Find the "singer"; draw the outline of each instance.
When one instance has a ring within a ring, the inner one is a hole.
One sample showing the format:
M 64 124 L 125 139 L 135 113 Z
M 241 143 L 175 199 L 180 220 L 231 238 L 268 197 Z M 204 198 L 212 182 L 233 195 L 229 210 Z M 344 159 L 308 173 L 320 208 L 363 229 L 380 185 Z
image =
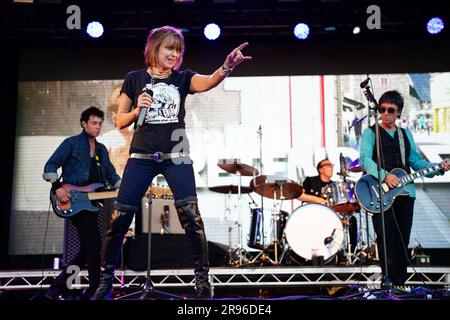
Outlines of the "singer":
M 384 277 L 389 276 L 387 280 L 395 286 L 400 286 L 404 284 L 407 278 L 407 267 L 410 263 L 408 249 L 413 219 L 414 203 L 416 195 L 414 183 L 409 183 L 404 187 L 410 192 L 409 196 L 402 196 L 396 198 L 391 208 L 384 213 L 386 244 L 387 253 L 383 253 L 381 214 L 372 217 L 374 229 L 377 235 L 377 244 L 380 255 L 380 262 Z M 381 179 L 391 188 L 398 186 L 400 182 L 396 176 L 388 172 L 395 168 L 401 168 L 411 174 L 411 169 L 418 170 L 425 168 L 432 164 L 420 157 L 411 132 L 407 128 L 403 129 L 396 126 L 396 120 L 400 117 L 404 103 L 403 97 L 396 91 L 387 91 L 381 96 L 378 102 L 381 115 L 380 132 L 380 139 L 383 163 Z M 375 125 L 363 131 L 360 149 L 360 164 L 366 172 L 378 178 L 376 145 L 375 147 Z M 450 164 L 447 158 L 443 163 L 444 167 L 443 171 L 450 170 Z M 386 273 L 384 260 L 387 256 L 388 276 Z
M 242 62 L 252 59 L 241 52 L 249 43 L 244 43 L 234 49 L 226 58 L 223 64 L 210 75 L 201 75 L 190 69 L 178 70 L 182 63 L 185 47 L 184 38 L 180 30 L 169 25 L 150 30 L 144 52 L 146 68 L 129 72 L 126 76 L 120 93 L 118 113 L 116 119 L 116 127 L 124 128 L 137 121 L 143 109 L 142 127 L 133 134 L 130 149 L 130 157 L 124 170 L 123 181 L 115 205 L 118 214 L 114 215 L 116 219 L 112 220 L 103 242 L 101 285 L 93 299 L 109 299 L 111 293 L 115 266 L 120 254 L 121 244 L 141 200 L 155 176 L 160 174 L 164 176 L 174 195 L 175 205 L 180 222 L 185 231 L 194 261 L 195 285 L 195 298 L 208 298 L 212 296 L 209 280 L 209 266 L 207 242 L 202 219 L 199 211 L 192 163 L 189 157 L 189 145 L 185 130 L 185 101 L 187 94 L 207 91 L 215 87 L 221 82 Z M 152 95 L 144 91 L 151 90 Z

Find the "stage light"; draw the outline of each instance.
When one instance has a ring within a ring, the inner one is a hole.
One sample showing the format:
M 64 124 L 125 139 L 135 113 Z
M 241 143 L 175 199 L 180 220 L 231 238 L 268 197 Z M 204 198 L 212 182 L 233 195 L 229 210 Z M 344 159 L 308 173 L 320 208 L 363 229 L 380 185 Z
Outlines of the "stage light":
M 209 23 L 204 29 L 204 33 L 205 37 L 209 40 L 215 40 L 219 37 L 221 32 L 220 28 L 217 24 L 213 23 Z
M 353 29 L 353 34 L 355 34 L 355 35 L 360 33 L 361 30 L 359 26 L 355 26 Z
M 302 40 L 306 39 L 309 35 L 310 30 L 308 25 L 303 23 L 299 23 L 295 26 L 294 30 L 294 34 L 298 39 Z
M 90 36 L 94 38 L 98 38 L 103 35 L 104 29 L 101 23 L 96 21 L 91 21 L 87 26 L 86 31 L 89 35 Z
M 430 19 L 427 24 L 427 31 L 431 34 L 437 34 L 441 32 L 444 28 L 444 23 L 442 19 L 438 17 L 434 17 Z

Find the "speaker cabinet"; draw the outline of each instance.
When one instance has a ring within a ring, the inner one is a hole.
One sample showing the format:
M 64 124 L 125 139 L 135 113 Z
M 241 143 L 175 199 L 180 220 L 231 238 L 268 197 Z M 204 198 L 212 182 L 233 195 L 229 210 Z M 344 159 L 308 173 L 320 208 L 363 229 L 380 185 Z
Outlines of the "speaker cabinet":
M 148 233 L 148 218 L 151 210 L 151 233 L 157 233 L 162 235 L 167 234 L 183 234 L 185 233 L 180 224 L 176 210 L 174 204 L 174 200 L 164 199 L 152 199 L 150 207 L 150 198 L 144 197 L 141 202 L 141 233 Z

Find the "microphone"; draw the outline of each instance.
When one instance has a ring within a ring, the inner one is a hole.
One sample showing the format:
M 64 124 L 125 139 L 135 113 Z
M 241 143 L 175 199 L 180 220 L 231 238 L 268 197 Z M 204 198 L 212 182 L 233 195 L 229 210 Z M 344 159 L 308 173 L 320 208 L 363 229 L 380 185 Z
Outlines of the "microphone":
M 360 83 L 360 88 L 364 88 L 367 87 L 369 80 L 370 82 L 370 77 L 367 77 L 364 81 Z
M 367 84 L 367 81 L 371 78 L 368 78 L 360 84 L 362 90 L 367 99 L 368 102 L 372 110 L 379 109 L 378 104 L 371 91 L 370 92 L 370 88 Z
M 337 228 L 335 228 L 332 233 L 331 236 L 325 238 L 324 241 L 324 245 L 327 245 L 331 243 L 334 239 L 333 237 L 335 233 L 336 229 Z
M 142 107 L 140 111 L 139 117 L 136 126 L 136 131 L 140 130 L 139 129 L 143 124 L 145 117 L 147 109 L 148 108 Z M 147 89 L 144 91 L 152 97 L 153 97 L 153 92 L 151 89 Z

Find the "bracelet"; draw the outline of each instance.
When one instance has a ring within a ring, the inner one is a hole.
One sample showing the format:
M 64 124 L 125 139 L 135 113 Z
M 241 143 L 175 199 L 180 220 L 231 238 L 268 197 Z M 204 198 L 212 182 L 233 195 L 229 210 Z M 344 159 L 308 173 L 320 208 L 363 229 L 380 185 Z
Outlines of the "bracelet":
M 229 67 L 226 61 L 225 61 L 223 65 L 221 67 L 222 74 L 220 75 L 227 75 L 234 70 L 234 67 Z
M 52 190 L 53 191 L 55 191 L 61 187 L 62 187 L 62 183 L 58 180 L 52 183 L 51 191 Z

